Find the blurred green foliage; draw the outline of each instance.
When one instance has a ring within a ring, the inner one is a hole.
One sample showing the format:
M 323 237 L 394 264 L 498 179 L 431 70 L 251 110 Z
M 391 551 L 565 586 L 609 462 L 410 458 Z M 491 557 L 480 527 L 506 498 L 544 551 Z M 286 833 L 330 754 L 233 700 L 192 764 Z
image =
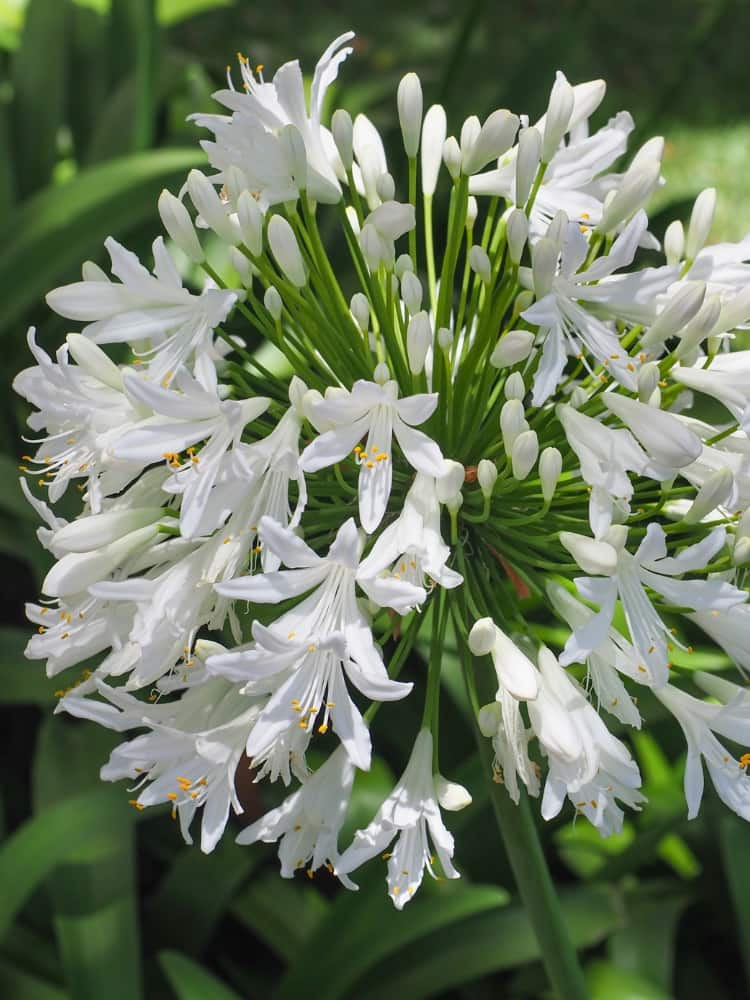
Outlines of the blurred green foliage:
M 591 0 L 493 0 L 308 4 L 295 0 L 0 0 L 0 204 L 5 236 L 0 248 L 0 333 L 3 349 L 0 443 L 0 584 L 4 613 L 0 642 L 3 781 L 0 816 L 0 996 L 15 1000 L 179 998 L 185 1000 L 313 996 L 323 998 L 542 997 L 546 990 L 538 945 L 517 898 L 493 826 L 486 783 L 475 751 L 454 646 L 447 636 L 442 728 L 451 735 L 446 771 L 472 788 L 475 805 L 453 818 L 462 882 L 426 885 L 402 915 L 391 909 L 377 863 L 363 874 L 359 894 L 342 893 L 326 876 L 281 882 L 270 848 L 238 848 L 228 837 L 209 858 L 183 845 L 167 813 L 128 810 L 126 789 L 101 786 L 96 775 L 115 738 L 86 724 L 51 715 L 55 691 L 72 680 L 47 681 L 37 664 L 24 662 L 23 600 L 34 596 L 46 564 L 34 535 L 35 519 L 18 492 L 15 466 L 26 412 L 9 390 L 13 374 L 28 362 L 24 334 L 29 322 L 38 326 L 42 343 L 54 346 L 67 330 L 43 305 L 44 291 L 75 276 L 84 258 L 102 259 L 101 242 L 111 233 L 145 256 L 157 226 L 155 199 L 163 185 L 176 189 L 190 166 L 204 162 L 188 113 L 207 109 L 237 48 L 270 68 L 299 55 L 307 71 L 330 39 L 350 26 L 358 30 L 357 57 L 348 62 L 336 87 L 336 103 L 368 114 L 393 141 L 396 131 L 394 88 L 404 70 L 420 71 L 428 101 L 442 100 L 456 129 L 462 116 L 506 106 L 535 116 L 543 110 L 554 70 L 562 67 L 573 82 L 604 75 L 610 85 L 604 114 L 626 107 L 635 112 L 639 140 L 660 131 L 668 135 L 664 188 L 656 198 L 654 230 L 661 234 L 666 216 L 685 217 L 698 190 L 715 184 L 721 197 L 714 239 L 737 239 L 750 229 L 750 77 L 744 42 L 750 35 L 750 5 L 740 0 L 635 0 L 605 4 Z M 656 704 L 643 703 L 650 730 L 634 740 L 651 808 L 628 821 L 622 835 L 605 842 L 590 828 L 563 818 L 540 831 L 595 1000 L 722 999 L 748 995 L 750 942 L 749 830 L 708 798 L 701 819 L 687 824 L 681 788 L 682 745 Z M 387 791 L 417 727 L 413 704 L 397 704 L 375 736 L 383 756 L 355 788 L 354 820 L 365 823 Z M 688 665 L 725 670 L 730 664 L 714 649 L 696 649 Z M 250 819 L 269 803 L 254 786 L 240 790 Z M 540 618 L 535 634 L 555 646 L 565 637 Z M 413 675 L 423 674 L 424 649 L 414 654 Z

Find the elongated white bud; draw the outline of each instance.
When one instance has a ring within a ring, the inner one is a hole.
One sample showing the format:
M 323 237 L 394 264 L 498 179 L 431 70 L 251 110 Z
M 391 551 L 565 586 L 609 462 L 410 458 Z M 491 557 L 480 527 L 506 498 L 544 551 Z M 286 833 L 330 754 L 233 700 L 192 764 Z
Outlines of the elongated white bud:
M 420 311 L 410 319 L 407 330 L 407 352 L 410 371 L 414 374 L 419 374 L 423 371 L 426 357 L 432 342 L 432 331 L 429 317 L 426 311 Z
M 527 202 L 539 165 L 541 156 L 542 140 L 540 132 L 535 127 L 530 127 L 521 132 L 519 137 L 516 164 L 515 205 L 522 208 Z
M 466 788 L 458 783 L 447 780 L 442 775 L 437 774 L 434 779 L 437 798 L 441 808 L 447 811 L 459 811 L 465 808 L 473 802 L 472 797 Z
M 275 321 L 279 320 L 281 316 L 283 308 L 283 303 L 280 295 L 277 289 L 273 286 L 269 286 L 264 294 L 264 305 Z
M 484 618 L 477 621 L 471 629 L 468 641 L 470 649 L 475 656 L 491 654 L 499 683 L 498 699 L 505 690 L 513 697 L 520 700 L 532 700 L 536 698 L 539 690 L 538 673 L 532 662 L 490 618 Z
M 542 151 L 542 162 L 548 164 L 557 151 L 569 125 L 573 110 L 574 102 L 574 95 L 573 88 L 562 73 L 558 71 L 550 95 L 548 107 L 545 118 Z
M 534 291 L 537 299 L 541 299 L 550 292 L 557 269 L 557 264 L 559 253 L 559 246 L 551 239 L 544 237 L 535 243 L 532 249 L 532 270 L 534 282 Z
M 87 337 L 80 334 L 70 333 L 66 338 L 69 351 L 79 367 L 99 381 L 121 391 L 123 385 L 121 371 L 101 348 Z
M 437 342 L 442 351 L 448 350 L 452 346 L 454 337 L 451 329 L 442 326 L 438 331 L 437 336 Z
M 420 310 L 423 296 L 423 290 L 422 285 L 418 277 L 412 272 L 408 271 L 402 275 L 400 288 L 402 299 L 410 315 L 412 316 Z
M 379 198 L 384 202 L 393 201 L 395 194 L 395 181 L 390 173 L 384 172 L 377 178 L 376 185 L 376 191 Z
M 469 149 L 465 151 L 462 132 L 462 158 L 461 171 L 466 175 L 474 174 L 482 169 L 493 160 L 497 159 L 510 148 L 514 140 L 519 124 L 518 116 L 504 108 L 493 112 L 482 125 Z
M 277 136 L 289 173 L 297 188 L 301 191 L 306 190 L 307 186 L 308 162 L 305 144 L 300 132 L 296 125 L 289 123 L 280 129 Z
M 485 250 L 480 245 L 473 245 L 469 252 L 469 263 L 471 268 L 485 284 L 490 281 L 491 273 L 491 266 L 489 258 Z
M 331 125 L 331 130 L 338 153 L 345 171 L 351 171 L 353 162 L 353 122 L 348 112 L 343 109 L 338 109 L 332 114 Z
M 469 633 L 468 640 L 468 644 L 473 655 L 477 656 L 488 655 L 494 647 L 496 635 L 496 627 L 491 618 L 486 617 L 476 621 Z
M 524 360 L 529 356 L 535 337 L 531 331 L 521 330 L 510 330 L 502 336 L 490 356 L 490 364 L 497 368 L 510 367 Z
M 249 288 L 255 275 L 258 273 L 257 270 L 244 253 L 234 247 L 228 248 L 228 255 L 230 263 L 240 278 L 243 285 Z
M 612 233 L 618 225 L 627 221 L 646 204 L 658 184 L 661 172 L 661 160 L 652 159 L 638 164 L 633 164 L 625 173 L 617 190 L 605 200 L 601 219 L 596 228 L 600 232 L 606 234 Z
M 523 400 L 526 393 L 526 388 L 523 378 L 520 373 L 516 372 L 511 374 L 507 379 L 504 386 L 504 394 L 507 399 L 512 399 Z
M 56 550 L 74 553 L 90 552 L 116 541 L 124 536 L 153 523 L 164 517 L 164 508 L 135 508 L 107 512 L 83 517 L 68 523 L 54 533 L 53 543 Z
M 506 224 L 506 235 L 508 251 L 511 262 L 516 265 L 520 262 L 528 236 L 528 219 L 525 213 L 520 209 L 513 209 L 508 216 Z
M 263 248 L 263 214 L 256 200 L 249 191 L 243 191 L 237 201 L 237 213 L 243 242 L 251 254 L 256 257 L 261 255 Z
M 570 553 L 577 564 L 585 573 L 596 575 L 611 575 L 617 570 L 618 556 L 616 549 L 607 542 L 601 541 L 576 533 L 563 531 L 559 534 L 559 539 L 564 548 Z
M 559 210 L 555 214 L 550 222 L 545 236 L 556 246 L 558 253 L 562 251 L 564 241 L 568 230 L 569 220 L 567 213 L 563 210 Z
M 414 265 L 409 253 L 403 253 L 396 259 L 394 271 L 398 278 L 402 278 L 407 273 L 414 273 Z
M 421 170 L 423 195 L 429 198 L 433 196 L 436 187 L 442 156 L 443 146 L 446 136 L 447 124 L 445 111 L 442 105 L 437 104 L 430 107 L 425 116 L 422 128 L 421 149 Z
M 746 536 L 737 540 L 732 550 L 732 561 L 735 566 L 746 566 L 750 561 L 750 538 Z
M 487 499 L 491 498 L 498 475 L 498 471 L 495 463 L 488 459 L 483 459 L 478 463 L 477 472 L 477 480 L 483 495 Z
M 511 455 L 514 443 L 519 434 L 528 429 L 528 424 L 525 418 L 525 410 L 521 400 L 511 399 L 504 404 L 500 413 L 500 426 L 505 452 L 507 456 Z
M 640 442 L 656 461 L 673 469 L 678 469 L 690 464 L 700 456 L 703 450 L 702 442 L 678 417 L 666 411 L 642 403 L 615 392 L 607 392 L 600 396 L 605 406 L 625 423 Z
M 700 488 L 692 504 L 682 520 L 689 524 L 694 524 L 699 522 L 714 511 L 728 499 L 734 487 L 734 476 L 730 468 L 723 468 L 717 470 L 710 475 Z
M 397 94 L 397 104 L 399 121 L 405 150 L 407 155 L 410 159 L 416 157 L 419 147 L 423 108 L 423 99 L 421 83 L 416 73 L 410 72 L 403 77 L 399 84 Z
M 204 259 L 204 254 L 190 215 L 183 203 L 165 188 L 158 199 L 158 210 L 165 229 L 173 241 L 186 255 L 193 263 L 201 263 Z
M 513 476 L 517 480 L 521 481 L 527 478 L 537 460 L 539 453 L 538 437 L 534 430 L 527 430 L 520 433 L 514 442 L 511 455 Z
M 720 295 L 714 294 L 706 297 L 701 307 L 693 318 L 677 334 L 680 339 L 675 351 L 675 356 L 679 359 L 683 359 L 689 355 L 708 337 L 713 333 L 717 326 L 722 312 L 722 303 Z
M 457 180 L 461 173 L 461 150 L 457 140 L 454 136 L 449 136 L 443 144 L 442 155 L 443 161 L 452 179 Z
M 219 197 L 213 184 L 198 169 L 192 169 L 188 175 L 187 184 L 190 197 L 197 211 L 209 227 L 228 244 L 235 245 L 240 241 L 241 235 L 238 226 L 234 224 L 227 213 L 227 209 Z
M 685 251 L 685 237 L 684 228 L 681 221 L 675 219 L 668 226 L 665 232 L 663 241 L 666 260 L 667 264 L 671 266 L 675 266 L 683 260 Z
M 641 346 L 646 350 L 662 346 L 665 341 L 676 334 L 680 330 L 695 316 L 703 303 L 706 291 L 705 283 L 698 281 L 688 281 L 682 283 L 677 291 L 648 330 L 641 339 Z
M 563 461 L 560 451 L 555 447 L 547 447 L 541 452 L 538 468 L 544 502 L 550 503 L 554 495 L 561 474 Z
M 687 233 L 685 253 L 688 260 L 693 260 L 706 243 L 714 218 L 716 205 L 717 193 L 715 188 L 706 188 L 697 197 L 693 207 Z
M 369 329 L 370 315 L 370 306 L 369 301 L 363 293 L 357 292 L 352 297 L 350 301 L 350 310 L 360 330 L 364 333 Z
M 390 200 L 381 204 L 372 211 L 367 218 L 366 225 L 373 225 L 382 236 L 390 240 L 396 240 L 416 226 L 416 216 L 414 206 Z
M 640 402 L 647 403 L 658 386 L 658 383 L 661 377 L 658 364 L 655 362 L 648 362 L 642 365 L 638 372 L 637 379 L 637 385 Z
M 88 587 L 104 579 L 127 558 L 153 540 L 158 535 L 158 528 L 152 523 L 125 535 L 100 548 L 85 552 L 71 552 L 63 556 L 52 568 L 47 575 L 42 585 L 42 589 L 49 597 L 65 597 L 86 591 Z
M 270 249 L 279 267 L 287 278 L 299 289 L 307 283 L 307 275 L 303 259 L 294 233 L 290 224 L 282 216 L 273 215 L 268 224 L 267 233 Z
M 452 460 L 446 459 L 444 462 L 444 472 L 436 481 L 436 494 L 440 503 L 445 503 L 452 497 L 459 493 L 464 483 L 465 475 L 464 465 Z
M 467 199 L 466 222 L 467 229 L 472 229 L 478 215 L 478 203 L 476 198 L 472 195 Z
M 375 368 L 373 374 L 373 378 L 376 383 L 380 385 L 385 385 L 390 380 L 391 376 L 388 366 L 384 363 L 379 363 Z
M 502 723 L 502 710 L 500 705 L 496 700 L 483 706 L 480 709 L 477 715 L 477 724 L 483 736 L 487 738 L 493 738 L 497 733 L 498 729 Z
M 381 263 L 387 264 L 389 255 L 389 242 L 392 251 L 394 241 L 389 241 L 383 238 L 375 226 L 366 222 L 359 235 L 359 243 L 366 263 L 371 272 L 376 272 Z

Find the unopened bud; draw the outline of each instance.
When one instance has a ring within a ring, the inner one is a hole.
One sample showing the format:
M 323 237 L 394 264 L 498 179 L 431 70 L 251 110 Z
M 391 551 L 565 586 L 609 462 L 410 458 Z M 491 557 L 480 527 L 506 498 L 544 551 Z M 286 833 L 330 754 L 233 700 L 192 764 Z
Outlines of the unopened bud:
M 264 305 L 272 317 L 274 321 L 278 321 L 281 317 L 283 306 L 281 297 L 277 289 L 273 286 L 269 286 L 264 294 Z
M 513 142 L 518 128 L 519 120 L 517 116 L 504 108 L 493 112 L 484 122 L 469 149 L 464 151 L 463 132 L 461 145 L 462 153 L 462 172 L 468 176 L 479 171 L 493 160 L 496 160 L 509 149 Z
M 627 221 L 646 204 L 658 184 L 661 173 L 661 161 L 653 159 L 644 162 L 631 165 L 623 176 L 619 187 L 605 199 L 601 220 L 596 228 L 600 233 L 608 234 L 614 231 L 618 225 Z
M 542 147 L 542 162 L 548 164 L 557 151 L 569 125 L 574 105 L 574 95 L 573 88 L 562 73 L 558 71 L 551 92 L 544 124 L 544 135 Z
M 423 371 L 426 357 L 432 342 L 432 331 L 429 317 L 425 310 L 417 313 L 410 319 L 407 330 L 407 352 L 410 371 L 414 374 L 419 374 Z
M 353 158 L 353 125 L 351 117 L 348 112 L 342 109 L 337 109 L 333 114 L 331 121 L 331 130 L 337 150 L 345 171 L 349 172 L 352 168 Z
M 235 245 L 240 239 L 239 227 L 234 224 L 227 213 L 227 208 L 221 200 L 213 184 L 198 169 L 192 169 L 188 175 L 187 184 L 191 199 L 197 211 L 209 227 L 229 245 Z
M 618 554 L 614 547 L 607 542 L 599 541 L 589 537 L 575 533 L 563 531 L 559 535 L 559 539 L 564 548 L 570 553 L 580 568 L 586 573 L 594 575 L 611 575 L 616 571 L 618 562 Z
M 490 281 L 491 273 L 491 266 L 489 258 L 485 250 L 480 245 L 473 245 L 469 252 L 469 263 L 471 268 L 486 285 Z
M 478 656 L 488 655 L 494 647 L 497 634 L 497 628 L 491 618 L 486 617 L 476 621 L 469 633 L 468 640 L 469 648 L 473 655 Z
M 472 228 L 478 215 L 478 205 L 477 200 L 474 196 L 470 196 L 467 200 L 466 225 L 468 229 Z
M 251 254 L 256 257 L 261 255 L 263 247 L 263 214 L 256 200 L 249 191 L 243 191 L 237 201 L 237 214 L 243 242 Z
M 556 447 L 547 447 L 541 452 L 538 468 L 544 502 L 550 503 L 554 495 L 560 476 L 562 468 L 562 455 Z
M 737 540 L 732 550 L 732 561 L 735 566 L 744 566 L 750 562 L 750 537 L 745 536 L 738 539 Z
M 267 233 L 269 245 L 274 258 L 279 267 L 287 279 L 299 289 L 307 283 L 307 275 L 303 259 L 294 233 L 290 224 L 281 215 L 273 215 L 268 224 Z
M 688 524 L 696 524 L 719 507 L 728 499 L 734 488 L 734 476 L 730 468 L 725 467 L 717 470 L 710 475 L 700 488 L 691 506 L 683 518 L 684 522 Z
M 652 394 L 657 387 L 661 377 L 659 367 L 656 362 L 647 362 L 641 366 L 638 372 L 637 379 L 637 385 L 640 402 L 648 402 Z
M 257 270 L 243 253 L 235 247 L 230 247 L 228 253 L 230 262 L 240 278 L 244 286 L 248 287 L 251 285 L 253 277 L 257 274 Z
M 373 374 L 373 378 L 376 383 L 380 385 L 385 385 L 390 379 L 390 371 L 386 363 L 380 362 L 375 368 Z
M 173 241 L 186 255 L 193 263 L 201 263 L 204 259 L 204 254 L 190 215 L 182 202 L 165 188 L 158 199 L 158 209 L 165 229 Z
M 530 354 L 535 337 L 531 331 L 523 330 L 510 330 L 501 337 L 489 358 L 490 364 L 497 368 L 510 367 L 525 360 Z
M 401 277 L 401 297 L 410 315 L 413 315 L 420 311 L 423 297 L 423 290 L 422 285 L 419 279 L 413 272 L 408 271 Z
M 525 480 L 536 463 L 539 453 L 538 437 L 535 431 L 527 430 L 520 433 L 514 442 L 511 455 L 513 477 L 520 481 Z
M 277 134 L 278 141 L 290 176 L 299 191 L 304 191 L 307 187 L 308 160 L 305 144 L 300 132 L 296 125 L 289 123 L 281 128 Z
M 676 266 L 683 260 L 685 249 L 685 237 L 684 228 L 681 221 L 675 219 L 667 228 L 664 235 L 664 251 L 667 264 L 671 266 Z
M 376 192 L 381 201 L 385 202 L 392 201 L 395 195 L 395 183 L 391 174 L 387 172 L 380 174 L 376 181 Z
M 458 142 L 454 136 L 450 136 L 443 142 L 442 155 L 443 161 L 452 179 L 457 180 L 461 172 L 461 151 Z
M 419 148 L 420 132 L 422 125 L 423 99 L 421 83 L 417 74 L 410 72 L 403 77 L 398 85 L 397 98 L 398 115 L 405 150 L 408 158 L 415 158 Z
M 465 787 L 455 782 L 449 781 L 439 774 L 435 775 L 435 788 L 438 800 L 441 808 L 447 811 L 459 811 L 465 808 L 472 803 L 472 799 L 471 795 Z
M 442 351 L 448 350 L 452 346 L 453 340 L 453 332 L 448 328 L 442 327 L 438 330 L 437 337 L 437 342 Z
M 430 107 L 425 116 L 422 128 L 421 149 L 421 162 L 422 190 L 425 197 L 431 198 L 435 192 L 442 156 L 443 146 L 446 136 L 447 123 L 445 111 L 442 105 L 437 104 Z
M 477 480 L 483 495 L 486 499 L 490 498 L 493 492 L 496 481 L 498 477 L 498 471 L 496 465 L 490 459 L 481 459 L 477 468 Z
M 516 266 L 520 262 L 528 236 L 528 219 L 525 213 L 520 209 L 513 209 L 508 216 L 506 226 L 506 235 L 508 251 L 511 262 Z
M 512 399 L 523 400 L 526 393 L 526 389 L 522 375 L 516 371 L 510 375 L 507 379 L 504 386 L 504 392 L 506 399 Z
M 408 253 L 403 253 L 396 259 L 394 271 L 397 277 L 401 278 L 408 272 L 414 273 L 414 265 L 412 259 Z
M 678 289 L 646 333 L 641 340 L 641 346 L 645 349 L 660 348 L 666 340 L 678 333 L 696 314 L 701 307 L 705 298 L 706 286 L 704 282 L 696 281 L 687 281 L 681 283 Z
M 483 736 L 487 738 L 492 738 L 497 735 L 498 730 L 502 723 L 502 712 L 500 704 L 495 701 L 481 707 L 477 715 L 477 724 Z
M 722 303 L 720 295 L 714 294 L 706 297 L 701 307 L 691 321 L 684 326 L 681 331 L 676 331 L 680 341 L 675 349 L 675 356 L 681 361 L 697 349 L 702 341 L 711 335 L 717 327 L 722 311 Z
M 525 411 L 522 401 L 515 399 L 510 399 L 504 404 L 500 413 L 500 428 L 505 452 L 507 456 L 511 455 L 514 443 L 519 434 L 529 429 L 525 417 Z
M 461 463 L 448 459 L 444 460 L 444 472 L 436 481 L 436 494 L 440 503 L 447 503 L 448 499 L 459 493 L 464 482 L 465 476 L 465 471 L 464 467 Z
M 369 301 L 363 293 L 359 292 L 353 295 L 350 301 L 350 311 L 360 329 L 364 334 L 369 329 L 370 314 L 370 306 Z
M 451 514 L 456 514 L 460 509 L 463 504 L 463 495 L 459 492 L 446 499 L 445 504 L 446 507 Z
M 388 256 L 388 248 L 387 243 L 380 235 L 374 225 L 367 223 L 362 227 L 359 236 L 359 241 L 363 256 L 368 267 L 371 272 L 376 272 L 382 262 L 386 263 Z
M 706 188 L 698 196 L 694 204 L 688 228 L 686 243 L 686 258 L 693 261 L 706 242 L 714 219 L 717 194 L 715 188 Z
M 518 143 L 516 166 L 515 205 L 521 208 L 526 204 L 540 163 L 542 140 L 540 133 L 536 128 L 530 127 L 521 132 Z
M 532 269 L 534 284 L 534 290 L 537 300 L 541 299 L 551 291 L 553 281 L 556 274 L 559 248 L 555 241 L 544 237 L 535 243 L 532 249 Z

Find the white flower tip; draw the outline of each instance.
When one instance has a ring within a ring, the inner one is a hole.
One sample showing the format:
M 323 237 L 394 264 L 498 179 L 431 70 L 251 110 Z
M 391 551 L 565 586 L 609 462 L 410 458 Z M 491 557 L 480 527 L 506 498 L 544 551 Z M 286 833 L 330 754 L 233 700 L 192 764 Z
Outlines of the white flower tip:
M 488 655 L 494 647 L 497 636 L 497 628 L 491 618 L 486 617 L 476 621 L 469 634 L 468 641 L 469 647 L 472 653 L 476 656 Z
M 464 786 L 446 779 L 442 775 L 436 774 L 434 780 L 436 792 L 440 806 L 447 811 L 459 811 L 465 808 L 472 803 L 472 796 Z
M 593 539 L 586 536 L 571 532 L 564 531 L 559 533 L 559 539 L 564 548 L 568 551 L 583 571 L 590 574 L 607 576 L 611 575 L 616 571 L 618 563 L 618 554 L 614 547 L 606 542 Z

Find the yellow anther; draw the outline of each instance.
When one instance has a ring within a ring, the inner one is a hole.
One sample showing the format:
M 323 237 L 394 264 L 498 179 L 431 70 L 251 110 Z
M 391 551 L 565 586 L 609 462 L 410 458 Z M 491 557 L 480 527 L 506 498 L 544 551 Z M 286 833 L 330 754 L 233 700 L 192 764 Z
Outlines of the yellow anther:
M 750 753 L 744 753 L 739 760 L 739 764 L 740 768 L 745 769 L 750 765 Z
M 47 630 L 45 626 L 39 625 L 37 631 L 40 634 L 44 634 Z
M 311 867 L 306 870 L 306 874 L 309 879 L 312 880 L 314 876 L 314 871 Z
M 316 651 L 316 645 L 312 643 L 308 645 L 308 652 L 313 653 Z
M 372 469 L 370 468 L 374 468 L 375 463 L 371 461 L 367 461 L 366 463 L 366 467 Z
M 291 640 L 297 634 L 293 631 L 292 631 L 288 633 L 288 639 Z
M 392 852 L 384 852 L 381 856 L 382 860 L 386 860 L 385 861 L 389 860 L 392 856 Z
M 173 792 L 169 792 L 166 796 L 168 800 L 174 801 L 178 798 L 177 793 Z
M 128 800 L 128 804 L 135 808 L 139 811 L 144 811 L 142 810 L 146 807 L 137 800 L 133 799 Z
M 327 733 L 328 729 L 329 728 L 327 723 L 322 723 L 318 728 L 318 733 L 323 734 Z
M 223 540 L 223 544 L 227 544 L 231 542 L 231 536 L 226 536 Z

